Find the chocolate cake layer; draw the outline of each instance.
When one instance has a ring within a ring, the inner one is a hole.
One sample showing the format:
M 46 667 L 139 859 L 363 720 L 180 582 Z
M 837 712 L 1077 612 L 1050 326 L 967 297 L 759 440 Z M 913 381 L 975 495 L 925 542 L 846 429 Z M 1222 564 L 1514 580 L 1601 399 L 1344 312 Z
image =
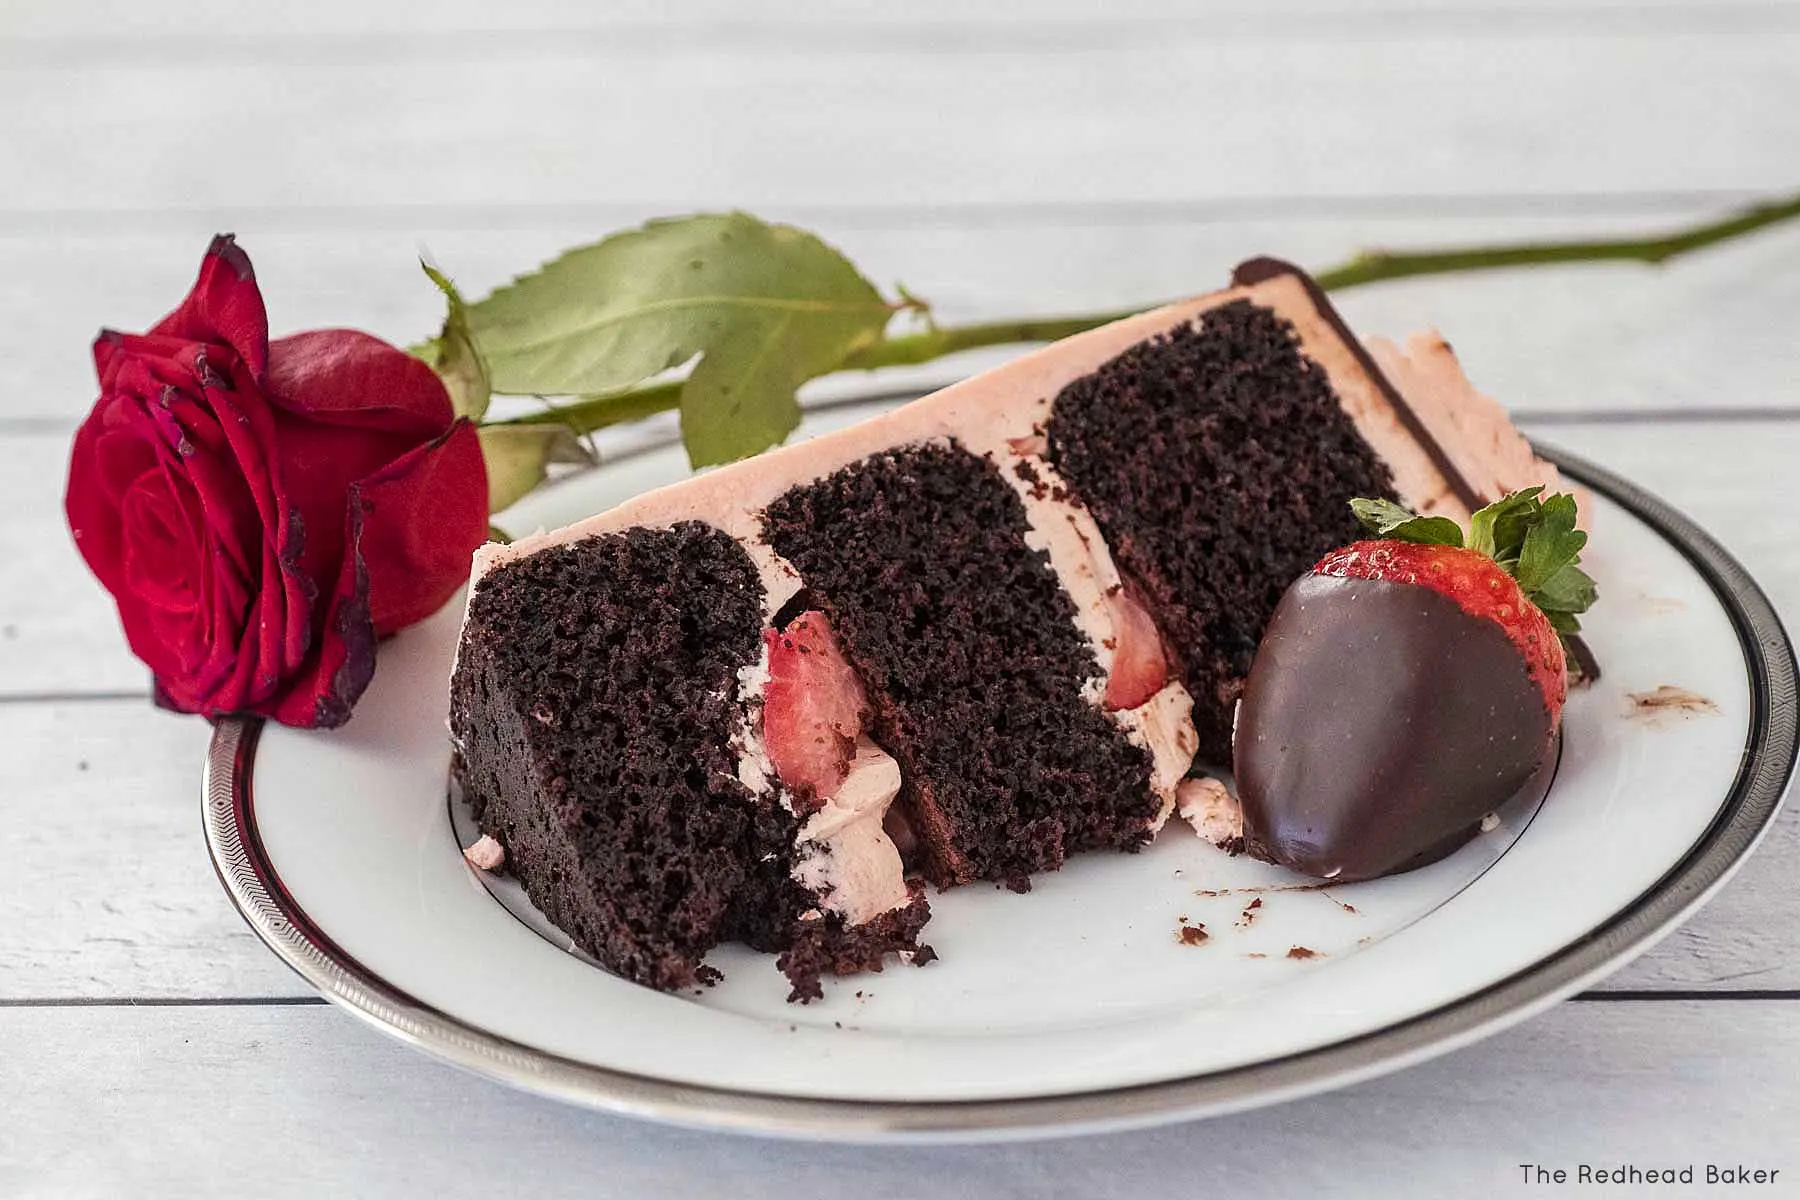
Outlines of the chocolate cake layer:
M 1082 693 L 1101 670 L 1045 554 L 1029 546 L 1022 502 L 992 462 L 953 443 L 937 442 L 884 452 L 782 494 L 767 509 L 763 531 L 773 549 L 798 569 L 812 601 L 825 611 L 868 690 L 875 713 L 874 737 L 898 760 L 906 783 L 900 801 L 923 847 L 925 874 L 940 887 L 984 877 L 1023 887 L 1030 873 L 1057 868 L 1071 852 L 1098 847 L 1134 847 L 1146 841 L 1159 804 L 1148 787 L 1150 757 Z
M 1472 512 L 1494 497 L 1485 497 L 1467 477 L 1444 446 L 1437 441 L 1405 395 L 1386 379 L 1369 351 L 1358 340 L 1313 278 L 1289 262 L 1269 257 L 1259 257 L 1241 262 L 1232 273 L 1232 285 L 1251 287 L 1284 277 L 1300 283 L 1315 309 L 1387 401 L 1400 424 L 1430 462 L 1458 503 Z
M 1287 586 L 1327 551 L 1356 539 L 1360 530 L 1346 501 L 1359 496 L 1396 498 L 1390 471 L 1344 412 L 1325 370 L 1302 353 L 1293 326 L 1270 309 L 1241 298 L 1203 312 L 1197 325 L 1183 323 L 1130 349 L 1059 391 L 1047 425 L 1049 458 L 1093 513 L 1123 573 L 1137 584 L 1182 666 L 1203 761 L 1230 762 L 1232 712 L 1263 630 Z
M 790 943 L 778 959 L 778 965 L 793 986 L 788 1000 L 803 1002 L 823 998 L 822 977 L 882 971 L 887 956 L 897 951 L 919 966 L 936 959 L 930 947 L 918 947 L 917 939 L 930 914 L 926 900 L 920 894 L 906 907 L 891 910 L 863 924 L 850 927 L 835 913 L 816 914 L 794 925 Z
M 508 865 L 539 909 L 601 963 L 634 980 L 667 990 L 707 979 L 701 958 L 712 945 L 735 936 L 767 950 L 781 948 L 806 898 L 787 876 L 797 820 L 770 798 L 756 798 L 739 782 L 729 738 L 736 719 L 737 671 L 759 655 L 762 593 L 752 560 L 734 540 L 708 525 L 692 522 L 661 530 L 638 528 L 558 545 L 496 567 L 480 579 L 472 596 L 452 688 L 452 720 L 460 780 L 482 829 L 505 845 Z

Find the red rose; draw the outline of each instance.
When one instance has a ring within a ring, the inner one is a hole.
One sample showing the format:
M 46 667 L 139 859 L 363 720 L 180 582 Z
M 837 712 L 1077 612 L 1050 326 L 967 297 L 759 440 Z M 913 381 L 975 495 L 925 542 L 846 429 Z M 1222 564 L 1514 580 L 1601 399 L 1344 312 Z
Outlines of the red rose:
M 263 714 L 291 726 L 341 725 L 373 674 L 376 639 L 433 613 L 466 579 L 472 550 L 484 540 L 488 513 L 485 470 L 474 426 L 456 417 L 442 382 L 425 362 L 352 329 L 312 331 L 270 342 L 263 302 L 247 255 L 228 236 L 214 239 L 187 300 L 145 335 L 103 332 L 93 346 L 102 395 L 75 438 L 65 510 L 82 555 L 115 599 L 131 649 L 153 669 L 159 701 L 182 712 Z

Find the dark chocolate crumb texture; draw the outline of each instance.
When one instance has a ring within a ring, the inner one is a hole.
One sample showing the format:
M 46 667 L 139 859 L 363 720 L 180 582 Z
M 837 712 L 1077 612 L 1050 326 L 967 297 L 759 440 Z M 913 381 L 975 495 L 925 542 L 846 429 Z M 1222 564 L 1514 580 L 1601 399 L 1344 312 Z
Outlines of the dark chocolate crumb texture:
M 1188 803 L 1193 762 L 1228 762 L 1234 706 L 1280 596 L 1326 551 L 1354 537 L 1353 495 L 1466 519 L 1469 497 L 1556 481 L 1494 404 L 1467 385 L 1442 339 L 1357 346 L 1304 275 L 1265 260 L 1242 285 L 1080 335 L 862 424 L 672 486 L 570 527 L 479 550 L 451 693 L 455 770 L 480 824 L 543 913 L 613 972 L 669 991 L 713 980 L 706 952 L 733 939 L 776 954 L 797 1001 L 822 996 L 823 979 L 935 958 L 918 940 L 929 913 L 924 889 L 991 879 L 1019 889 L 1075 852 L 1142 847 L 1176 810 L 1203 827 Z
M 1071 851 L 1103 847 L 1134 848 L 1147 840 L 1157 804 L 1148 787 L 1148 755 L 1082 693 L 1100 669 L 1045 554 L 1029 547 L 1025 510 L 994 464 L 955 444 L 909 447 L 869 459 L 786 494 L 768 509 L 765 532 L 772 549 L 794 565 L 841 637 L 875 704 L 874 737 L 899 761 L 906 784 L 901 801 L 923 849 L 922 868 L 940 888 L 985 877 L 1024 888 L 1033 872 L 1057 869 Z
M 1342 411 L 1324 369 L 1301 353 L 1293 326 L 1270 310 L 1240 299 L 1142 344 L 1071 384 L 1058 395 L 1048 428 L 1050 459 L 1091 509 L 1122 569 L 1138 583 L 1184 670 L 1203 758 L 1221 763 L 1230 757 L 1232 714 L 1259 639 L 1287 585 L 1327 551 L 1353 538 L 1359 528 L 1345 501 L 1352 496 L 1393 496 L 1392 475 Z
M 778 939 L 768 911 L 788 906 L 785 878 L 774 882 L 755 868 L 764 855 L 786 856 L 794 839 L 792 815 L 760 814 L 737 777 L 729 740 L 736 672 L 756 658 L 762 621 L 755 568 L 744 550 L 727 535 L 696 522 L 664 530 L 637 529 L 582 540 L 526 557 L 484 577 L 473 592 L 452 693 L 452 733 L 459 747 L 463 790 L 482 828 L 504 845 L 509 866 L 538 908 L 603 962 L 637 982 L 675 989 L 704 978 L 703 955 L 729 934 L 771 944 Z

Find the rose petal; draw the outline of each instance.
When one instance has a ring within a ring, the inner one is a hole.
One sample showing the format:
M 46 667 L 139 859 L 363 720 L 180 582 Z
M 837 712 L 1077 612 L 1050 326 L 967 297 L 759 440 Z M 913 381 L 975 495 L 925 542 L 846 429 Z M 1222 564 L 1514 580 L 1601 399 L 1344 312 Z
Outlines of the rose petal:
M 104 331 L 93 345 L 97 372 L 104 394 L 110 397 L 123 393 L 155 402 L 168 387 L 190 392 L 198 390 L 194 362 L 208 350 L 208 344 L 183 338 L 157 337 Z M 228 348 L 214 345 L 213 356 L 236 359 Z
M 154 607 L 171 612 L 191 614 L 200 596 L 200 582 L 185 565 L 195 560 L 195 540 L 184 501 L 167 471 L 144 472 L 126 494 L 120 511 L 123 541 L 126 549 L 124 571 L 127 583 L 138 597 Z
M 266 313 L 249 258 L 230 235 L 216 235 L 205 254 L 196 283 L 181 305 L 151 329 L 150 334 L 230 347 L 247 366 L 253 379 L 261 380 L 268 367 L 269 345 Z
M 191 606 L 172 604 L 160 607 L 150 602 L 140 590 L 128 589 L 118 593 L 121 622 L 132 649 L 164 684 L 175 706 L 185 711 L 203 711 L 213 687 L 229 668 L 230 643 L 221 648 L 209 634 L 210 614 L 204 594 L 204 573 L 192 574 L 183 558 L 164 562 L 139 564 L 134 571 L 174 575 L 183 582 L 164 585 L 172 591 L 191 582 L 196 585 Z M 189 511 L 186 519 L 191 525 L 200 520 Z M 182 503 L 185 510 L 191 501 Z
M 274 461 L 275 489 L 289 507 L 275 548 L 281 577 L 297 588 L 309 589 L 311 599 L 303 610 L 307 615 L 307 628 L 300 656 L 290 659 L 288 669 L 312 671 L 320 639 L 326 635 L 326 605 L 343 576 L 347 554 L 346 504 L 354 483 L 409 450 L 409 441 L 381 435 L 358 437 L 307 422 L 282 410 L 275 410 Z
M 369 611 L 369 575 L 359 549 L 363 531 L 362 504 L 353 485 L 348 499 L 342 571 L 328 602 L 315 652 L 304 667 L 285 681 L 280 693 L 255 709 L 285 725 L 306 728 L 332 728 L 344 723 L 374 674 L 376 635 Z
M 484 463 L 474 425 L 461 418 L 439 439 L 411 451 L 358 485 L 365 516 L 361 550 L 369 569 L 371 614 L 377 633 L 386 635 L 430 616 L 467 581 L 472 554 L 487 538 L 487 487 Z
M 190 497 L 180 496 L 166 471 L 160 468 L 142 475 L 121 505 L 121 538 L 125 551 L 121 570 L 127 582 L 120 604 L 122 622 L 134 651 L 159 675 L 185 677 L 199 664 L 205 642 L 193 636 L 203 601 L 186 553 L 194 538 Z M 143 518 L 147 494 L 160 493 L 167 517 L 188 526 L 188 532 L 178 540 L 147 545 L 133 523 Z
M 262 639 L 257 657 L 276 678 L 302 664 L 315 636 L 312 604 L 318 593 L 317 577 L 331 573 L 327 567 L 309 573 L 303 560 L 304 529 L 292 527 L 301 511 L 286 490 L 280 464 L 268 451 L 280 455 L 279 430 L 272 410 L 244 379 L 240 389 L 209 385 L 205 395 L 215 417 L 213 428 L 229 455 L 255 517 L 253 529 L 242 529 L 238 546 L 244 554 L 243 570 L 257 573 L 263 595 L 258 632 Z M 267 696 L 277 680 L 271 677 L 266 688 L 256 689 L 259 697 Z
M 317 656 L 264 711 L 285 725 L 326 728 L 343 724 L 374 673 L 377 637 L 434 613 L 466 579 L 471 554 L 486 537 L 486 480 L 473 425 L 459 419 L 440 439 L 416 448 L 348 490 L 343 569 L 325 615 Z
M 275 425 L 278 489 L 304 518 L 297 559 L 300 572 L 328 587 L 341 578 L 347 558 L 345 504 L 354 487 L 373 488 L 378 514 L 372 536 L 383 546 L 375 556 L 365 555 L 365 567 L 396 579 L 377 588 L 381 596 L 394 595 L 395 604 L 376 599 L 383 633 L 418 617 L 422 595 L 440 604 L 445 597 L 439 553 L 460 556 L 456 576 L 467 578 L 471 503 L 485 507 L 485 475 L 471 433 L 459 435 L 449 452 L 450 471 L 428 470 L 420 484 L 403 484 L 397 493 L 383 485 L 411 473 L 426 449 L 444 440 L 453 423 L 447 394 L 431 368 L 382 341 L 353 331 L 329 330 L 279 340 L 272 345 L 268 388 Z M 384 515 L 419 488 L 432 497 L 425 505 L 406 508 L 407 519 L 421 519 L 408 536 Z M 473 501 L 455 485 L 472 477 L 481 483 L 479 498 Z M 433 552 L 419 553 L 408 537 L 433 542 Z M 324 620 L 314 623 L 315 637 L 331 636 Z M 439 524 L 449 531 L 439 544 Z M 485 537 L 485 511 L 479 520 Z
M 259 443 L 244 434 L 245 410 L 260 411 L 267 426 L 267 408 L 251 393 L 238 396 L 209 387 L 207 404 L 181 394 L 150 413 L 162 437 L 173 448 L 175 465 L 200 507 L 201 547 L 186 565 L 197 577 L 202 622 L 190 637 L 185 679 L 167 686 L 173 696 L 202 701 L 204 712 L 231 712 L 256 703 L 272 695 L 282 674 L 303 659 L 311 628 L 310 595 L 293 580 L 284 580 L 274 552 L 274 537 L 266 525 L 283 510 L 275 496 Z
M 117 596 L 121 585 L 122 565 L 119 518 L 120 498 L 141 473 L 156 469 L 155 449 L 126 433 L 107 428 L 105 421 L 91 419 L 78 429 L 72 445 L 69 480 L 65 495 L 65 513 L 79 552 L 102 584 Z
M 452 422 L 447 398 L 433 372 L 400 350 L 365 335 L 330 332 L 282 339 L 272 345 L 268 387 L 274 431 L 271 441 L 278 492 L 310 519 L 299 560 L 302 571 L 327 586 L 338 577 L 343 560 L 344 506 L 351 488 L 423 443 L 443 435 Z M 426 392 L 426 408 L 437 408 L 434 420 L 422 420 L 404 408 L 386 408 L 387 390 L 397 378 L 406 390 Z M 359 423 L 354 404 L 369 404 L 368 423 Z M 414 368 L 422 368 L 429 378 L 422 390 Z
M 346 329 L 328 329 L 303 333 L 275 341 L 271 348 L 266 393 L 272 403 L 318 422 L 402 434 L 415 441 L 443 433 L 454 417 L 449 396 L 436 372 L 424 362 L 368 334 Z

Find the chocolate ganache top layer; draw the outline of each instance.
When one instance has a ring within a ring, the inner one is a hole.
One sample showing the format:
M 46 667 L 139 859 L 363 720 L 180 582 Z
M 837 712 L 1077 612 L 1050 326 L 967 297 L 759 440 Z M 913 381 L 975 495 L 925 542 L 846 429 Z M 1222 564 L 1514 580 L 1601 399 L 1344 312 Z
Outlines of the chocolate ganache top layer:
M 1484 497 L 1473 487 L 1442 446 L 1426 427 L 1407 399 L 1384 374 L 1362 343 L 1350 329 L 1312 276 L 1299 267 L 1282 259 L 1263 256 L 1242 261 L 1234 270 L 1231 279 L 1232 286 L 1253 286 L 1281 276 L 1292 276 L 1301 282 L 1317 310 L 1330 325 L 1392 407 L 1407 431 L 1424 451 L 1459 500 L 1472 511 L 1499 497 Z
M 1454 850 L 1474 834 L 1483 818 L 1527 789 L 1546 792 L 1556 759 L 1555 730 L 1541 694 L 1507 635 L 1496 623 L 1467 614 L 1452 598 L 1419 587 L 1376 580 L 1307 575 L 1288 590 L 1271 621 L 1245 688 L 1235 739 L 1235 762 L 1248 852 L 1313 876 L 1348 882 L 1421 866 Z

